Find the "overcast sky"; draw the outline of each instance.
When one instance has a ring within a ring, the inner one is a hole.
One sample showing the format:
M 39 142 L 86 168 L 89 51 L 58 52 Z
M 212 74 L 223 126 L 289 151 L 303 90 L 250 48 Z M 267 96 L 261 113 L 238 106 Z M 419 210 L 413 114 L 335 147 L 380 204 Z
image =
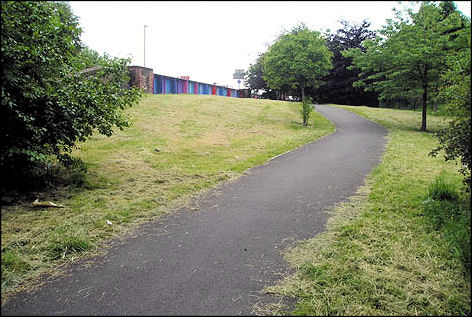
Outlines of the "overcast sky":
M 268 44 L 272 43 L 280 32 L 285 29 L 289 30 L 298 23 L 303 22 L 312 29 L 324 32 L 327 28 L 334 32 L 341 26 L 338 21 L 342 19 L 357 22 L 367 19 L 371 22 L 373 31 L 380 28 L 388 18 L 393 18 L 393 7 L 399 8 L 403 5 L 396 1 L 232 1 L 225 2 L 207 1 L 152 1 L 148 2 L 130 1 L 103 1 L 71 1 L 70 4 L 75 15 L 79 17 L 79 21 L 83 31 L 81 39 L 87 45 L 96 51 L 118 57 L 130 57 L 133 65 L 144 66 L 144 25 L 148 26 L 145 31 L 146 39 L 146 67 L 153 68 L 154 73 L 177 77 L 187 75 L 193 80 L 239 88 L 236 80 L 231 79 L 235 69 L 247 69 L 255 60 L 259 53 L 266 51 Z M 456 1 L 459 10 L 470 17 L 471 1 Z

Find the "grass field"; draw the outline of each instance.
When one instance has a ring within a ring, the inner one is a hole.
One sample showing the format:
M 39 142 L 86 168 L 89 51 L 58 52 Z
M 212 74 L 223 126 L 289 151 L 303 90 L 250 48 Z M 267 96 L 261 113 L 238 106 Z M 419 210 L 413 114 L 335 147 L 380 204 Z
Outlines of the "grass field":
M 82 187 L 60 188 L 54 191 L 37 193 L 41 199 L 63 204 L 65 208 L 37 209 L 31 206 L 33 199 L 2 207 L 1 241 L 2 251 L 2 305 L 12 292 L 33 286 L 37 277 L 43 272 L 57 272 L 61 265 L 83 256 L 90 256 L 107 239 L 126 232 L 144 221 L 156 219 L 180 205 L 188 203 L 190 198 L 222 181 L 236 178 L 249 168 L 263 163 L 272 157 L 317 139 L 334 131 L 334 125 L 318 114 L 313 112 L 313 119 L 308 127 L 301 126 L 300 104 L 276 101 L 232 98 L 197 95 L 146 95 L 139 106 L 132 108 L 127 112 L 133 123 L 131 127 L 117 132 L 110 138 L 98 135 L 80 145 L 74 154 L 86 162 L 89 172 Z
M 413 111 L 357 107 L 337 106 L 357 113 L 387 127 L 389 131 L 389 143 L 381 163 L 368 177 L 365 185 L 357 190 L 359 194 L 333 208 L 326 232 L 312 239 L 298 243 L 285 254 L 286 260 L 297 269 L 296 273 L 266 288 L 266 292 L 283 297 L 296 298 L 297 305 L 291 308 L 281 305 L 282 301 L 267 305 L 254 307 L 257 314 L 322 315 L 407 315 L 471 315 L 470 252 L 470 194 L 461 193 L 462 179 L 454 162 L 445 162 L 442 157 L 433 158 L 427 155 L 438 143 L 432 133 L 420 132 L 421 114 Z M 433 132 L 443 121 L 442 117 L 428 116 L 428 129 Z M 440 195 L 444 191 L 451 195 Z

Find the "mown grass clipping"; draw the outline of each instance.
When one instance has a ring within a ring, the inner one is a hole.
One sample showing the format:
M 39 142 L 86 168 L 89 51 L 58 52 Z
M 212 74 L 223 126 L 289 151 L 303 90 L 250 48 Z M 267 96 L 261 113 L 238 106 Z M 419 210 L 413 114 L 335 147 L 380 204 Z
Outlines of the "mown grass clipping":
M 296 299 L 295 307 L 283 306 L 280 299 L 269 305 L 256 306 L 254 312 L 258 314 L 327 315 L 470 315 L 471 304 L 470 265 L 470 194 L 461 191 L 462 179 L 455 162 L 446 162 L 442 157 L 433 158 L 427 154 L 438 144 L 433 134 L 419 131 L 421 116 L 419 112 L 361 107 L 340 107 L 360 114 L 389 128 L 389 142 L 381 163 L 368 177 L 364 186 L 359 189 L 357 195 L 333 208 L 327 231 L 312 239 L 298 243 L 286 253 L 285 258 L 297 272 L 264 290 L 281 298 L 287 297 Z M 443 118 L 429 115 L 428 126 L 431 132 L 443 123 Z
M 109 137 L 98 135 L 80 145 L 74 155 L 82 159 L 89 171 L 79 183 L 84 185 L 33 193 L 30 200 L 20 201 L 8 206 L 2 206 L 2 303 L 12 292 L 31 287 L 34 281 L 42 273 L 56 271 L 60 265 L 93 253 L 107 239 L 121 235 L 145 221 L 157 219 L 161 215 L 169 212 L 222 181 L 234 179 L 249 168 L 264 163 L 272 157 L 308 143 L 334 131 L 334 126 L 326 119 L 315 112 L 308 126 L 304 127 L 299 113 L 300 103 L 197 95 L 146 95 L 139 106 L 129 109 L 127 113 L 132 122 L 132 126 Z M 41 200 L 52 201 L 65 208 L 39 209 L 31 206 L 36 194 Z

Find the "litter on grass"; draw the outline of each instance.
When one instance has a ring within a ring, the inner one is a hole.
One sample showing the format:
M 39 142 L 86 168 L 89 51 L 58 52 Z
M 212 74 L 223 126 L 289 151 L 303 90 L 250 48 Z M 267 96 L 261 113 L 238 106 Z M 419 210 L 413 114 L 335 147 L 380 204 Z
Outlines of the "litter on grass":
M 37 197 L 36 199 L 32 204 L 33 206 L 38 207 L 49 207 L 64 208 L 64 206 L 63 205 L 59 205 L 54 203 L 50 201 L 39 201 Z

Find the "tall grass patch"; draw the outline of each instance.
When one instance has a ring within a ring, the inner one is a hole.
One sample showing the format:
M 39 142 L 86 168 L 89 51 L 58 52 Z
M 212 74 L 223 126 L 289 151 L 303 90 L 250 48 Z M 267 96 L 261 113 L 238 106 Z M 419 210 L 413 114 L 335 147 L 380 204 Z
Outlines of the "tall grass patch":
M 425 224 L 429 231 L 439 233 L 444 240 L 446 246 L 445 251 L 452 254 L 452 256 L 463 264 L 464 270 L 470 274 L 471 266 L 471 212 L 469 195 L 460 194 L 461 183 L 457 183 L 457 180 L 449 178 L 446 172 L 443 170 L 429 187 L 429 193 L 427 198 L 424 202 Z
M 467 253 L 470 241 L 470 196 L 460 191 L 461 176 L 455 163 L 428 156 L 429 152 L 438 144 L 432 133 L 420 132 L 420 114 L 410 111 L 340 106 L 386 126 L 389 130 L 389 141 L 381 163 L 368 177 L 364 186 L 360 188 L 357 195 L 333 208 L 327 231 L 312 239 L 298 243 L 286 252 L 285 258 L 297 271 L 264 291 L 283 297 L 293 297 L 298 301 L 295 307 L 279 306 L 257 306 L 254 312 L 262 314 L 319 315 L 470 315 L 470 257 Z M 441 117 L 429 117 L 428 128 L 435 131 L 442 122 Z
M 154 220 L 182 205 L 189 203 L 190 199 L 220 182 L 237 178 L 246 170 L 256 165 L 262 164 L 274 156 L 315 140 L 334 131 L 334 125 L 316 112 L 307 127 L 303 126 L 298 114 L 300 103 L 197 95 L 146 95 L 138 106 L 127 110 L 132 126 L 109 137 L 97 135 L 79 146 L 74 155 L 82 159 L 88 172 L 76 185 L 52 191 L 33 193 L 31 200 L 20 201 L 8 206 L 2 206 L 2 304 L 8 295 L 24 286 L 28 287 L 39 274 L 80 257 L 91 254 L 107 239 L 128 231 L 144 221 Z M 36 209 L 30 205 L 36 196 L 60 204 L 65 208 L 49 209 Z

